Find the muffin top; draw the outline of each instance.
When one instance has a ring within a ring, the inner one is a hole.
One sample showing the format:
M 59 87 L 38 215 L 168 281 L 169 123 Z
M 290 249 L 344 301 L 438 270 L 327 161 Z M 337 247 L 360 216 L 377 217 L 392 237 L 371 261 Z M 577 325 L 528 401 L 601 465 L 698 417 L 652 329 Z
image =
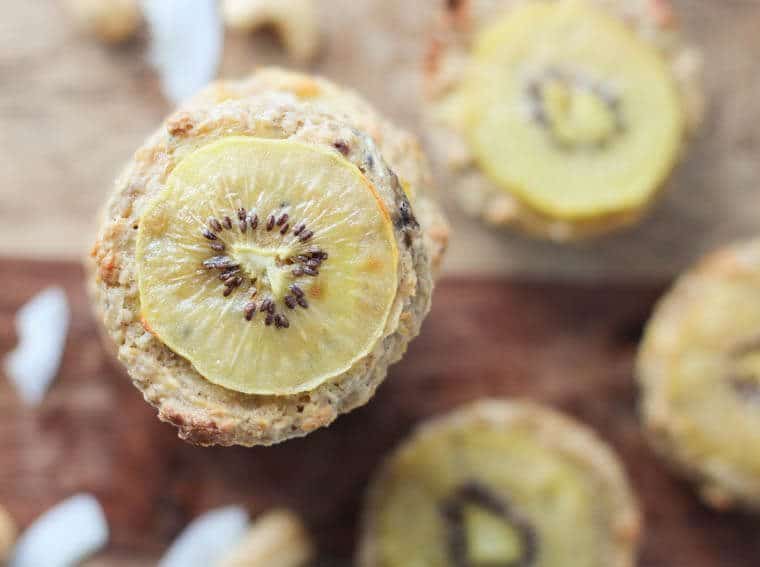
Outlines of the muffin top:
M 634 564 L 640 522 L 636 504 L 622 468 L 613 454 L 589 429 L 549 409 L 533 403 L 482 400 L 425 423 L 390 456 L 371 486 L 360 560 L 362 567 L 498 565 L 563 566 L 571 559 L 576 567 L 628 567 Z
M 429 308 L 432 279 L 429 246 L 397 174 L 386 165 L 381 146 L 345 118 L 298 100 L 289 93 L 276 90 L 212 103 L 199 97 L 173 115 L 137 152 L 120 177 L 106 207 L 93 254 L 91 286 L 95 305 L 133 381 L 159 412 L 159 417 L 178 426 L 182 437 L 199 444 L 268 444 L 305 434 L 332 421 L 339 414 L 366 402 L 384 377 L 387 365 L 399 359 Z
M 454 182 L 467 209 L 496 224 L 514 224 L 534 234 L 561 240 L 602 232 L 635 220 L 664 185 L 681 154 L 684 138 L 701 119 L 701 92 L 698 85 L 699 57 L 680 43 L 673 19 L 655 11 L 652 4 L 595 0 L 562 0 L 554 3 L 541 0 L 470 0 L 449 4 L 430 50 L 426 68 L 428 105 L 431 139 L 443 161 L 455 172 Z
M 760 239 L 730 246 L 711 255 L 680 279 L 658 306 L 647 328 L 638 359 L 638 374 L 643 390 L 642 402 L 644 418 L 652 440 L 662 454 L 699 482 L 702 495 L 711 505 L 721 508 L 737 505 L 760 507 L 760 449 L 760 392 Z

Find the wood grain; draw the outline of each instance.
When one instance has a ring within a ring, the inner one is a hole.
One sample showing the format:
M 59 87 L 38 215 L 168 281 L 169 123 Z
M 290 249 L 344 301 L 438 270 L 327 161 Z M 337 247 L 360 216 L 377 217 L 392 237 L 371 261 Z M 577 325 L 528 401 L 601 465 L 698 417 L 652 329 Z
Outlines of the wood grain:
M 63 8 L 63 2 L 40 0 L 29 2 L 4 2 L 0 28 L 0 188 L 0 253 L 49 258 L 78 258 L 90 244 L 93 220 L 121 166 L 170 110 L 145 59 L 146 34 L 122 48 L 106 48 L 77 30 Z M 760 8 L 758 0 L 674 0 L 682 23 L 692 40 L 704 49 L 709 109 L 705 127 L 675 178 L 673 187 L 640 227 L 590 244 L 562 247 L 488 230 L 459 212 L 444 174 L 438 170 L 438 183 L 455 228 L 446 268 L 451 273 L 523 274 L 583 279 L 669 278 L 704 251 L 726 241 L 757 232 L 760 221 L 760 138 L 757 126 L 760 121 L 760 72 L 760 36 L 756 31 Z M 325 48 L 309 69 L 359 90 L 391 118 L 422 136 L 419 70 L 436 9 L 444 0 L 318 0 Z M 267 34 L 252 36 L 228 33 L 219 76 L 238 77 L 260 64 L 290 64 L 277 43 Z
M 316 535 L 325 556 L 349 558 L 354 545 L 362 495 L 370 475 L 384 455 L 422 419 L 482 396 L 531 397 L 562 409 L 591 425 L 620 453 L 641 499 L 647 520 L 641 567 L 754 567 L 760 564 L 760 520 L 736 514 L 716 514 L 701 506 L 688 485 L 673 477 L 654 457 L 641 437 L 636 416 L 636 390 L 632 377 L 632 359 L 640 331 L 662 286 L 594 286 L 449 278 L 436 289 L 435 306 L 419 337 L 368 406 L 339 419 L 333 427 L 273 448 L 200 449 L 179 442 L 170 426 L 159 423 L 121 370 L 101 347 L 83 290 L 81 269 L 74 263 L 0 261 L 0 353 L 14 346 L 13 313 L 33 294 L 51 284 L 63 285 L 73 306 L 73 322 L 59 378 L 40 409 L 24 409 L 5 379 L 0 380 L 0 499 L 23 527 L 58 500 L 78 491 L 93 491 L 104 505 L 112 530 L 111 547 L 88 565 L 100 567 L 133 567 L 149 564 L 189 520 L 210 507 L 233 503 L 246 505 L 254 515 L 274 506 L 289 506 L 301 512 Z

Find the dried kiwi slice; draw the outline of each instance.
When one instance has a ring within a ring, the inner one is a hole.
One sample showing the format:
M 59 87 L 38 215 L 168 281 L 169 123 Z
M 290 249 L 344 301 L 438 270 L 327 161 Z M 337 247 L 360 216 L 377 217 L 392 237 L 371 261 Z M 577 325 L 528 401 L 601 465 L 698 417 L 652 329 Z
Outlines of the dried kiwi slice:
M 426 424 L 392 455 L 371 488 L 360 560 L 362 567 L 589 567 L 632 567 L 634 560 L 639 521 L 638 512 L 625 476 L 613 454 L 593 434 L 580 425 L 552 411 L 533 404 L 484 400 Z
M 562 219 L 581 220 L 639 209 L 647 203 L 667 178 L 676 163 L 684 133 L 684 118 L 675 80 L 661 55 L 622 23 L 580 0 L 566 0 L 558 2 L 528 2 L 514 9 L 479 34 L 475 42 L 472 68 L 465 85 L 467 135 L 479 164 L 494 182 L 543 214 Z
M 739 505 L 760 509 L 760 240 L 730 246 L 714 254 L 681 278 L 674 288 L 661 302 L 648 326 L 639 356 L 638 371 L 643 390 L 643 416 L 652 440 L 663 455 L 699 481 L 706 502 L 720 508 Z
M 200 374 L 213 383 L 244 393 L 282 395 L 310 390 L 351 367 L 354 362 L 372 350 L 384 334 L 389 313 L 398 288 L 398 254 L 390 215 L 371 184 L 356 167 L 336 153 L 298 142 L 247 137 L 229 137 L 200 148 L 179 163 L 141 218 L 137 243 L 137 261 L 142 314 L 149 328 L 171 349 L 188 359 Z

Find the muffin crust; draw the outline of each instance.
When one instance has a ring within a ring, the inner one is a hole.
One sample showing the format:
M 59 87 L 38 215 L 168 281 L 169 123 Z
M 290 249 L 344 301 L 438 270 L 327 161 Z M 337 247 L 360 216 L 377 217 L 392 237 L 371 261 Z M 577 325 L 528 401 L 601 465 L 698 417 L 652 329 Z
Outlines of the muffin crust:
M 330 423 L 339 415 L 367 402 L 385 376 L 387 367 L 404 355 L 408 341 L 418 334 L 421 323 L 429 309 L 433 283 L 430 257 L 432 238 L 424 236 L 397 174 L 386 165 L 383 147 L 346 118 L 305 103 L 286 91 L 267 88 L 246 95 L 218 97 L 216 93 L 236 83 L 217 83 L 169 117 L 165 124 L 139 149 L 118 180 L 103 213 L 100 229 L 88 263 L 90 273 L 89 286 L 98 318 L 103 321 L 106 334 L 117 349 L 117 355 L 146 400 L 157 408 L 159 418 L 178 427 L 180 438 L 199 445 L 267 445 L 303 435 Z M 320 146 L 340 153 L 360 169 L 376 189 L 393 217 L 399 252 L 399 286 L 385 333 L 371 352 L 343 374 L 306 393 L 286 396 L 244 395 L 212 384 L 195 371 L 191 364 L 164 345 L 141 316 L 135 257 L 135 241 L 142 211 L 180 161 L 192 151 L 212 141 L 232 135 L 246 135 L 292 140 Z M 419 175 L 424 166 L 408 163 L 410 174 Z M 351 149 L 344 153 L 343 144 Z

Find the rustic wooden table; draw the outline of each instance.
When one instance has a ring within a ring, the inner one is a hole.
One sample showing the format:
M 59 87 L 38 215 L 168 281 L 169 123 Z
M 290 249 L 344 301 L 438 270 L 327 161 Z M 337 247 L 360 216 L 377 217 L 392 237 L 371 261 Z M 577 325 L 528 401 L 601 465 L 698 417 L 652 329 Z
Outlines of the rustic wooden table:
M 404 360 L 396 366 L 369 405 L 339 419 L 331 428 L 272 448 L 195 448 L 178 440 L 172 427 L 160 423 L 128 379 L 102 348 L 84 294 L 80 266 L 69 263 L 0 261 L 0 282 L 15 282 L 0 294 L 0 353 L 14 345 L 13 314 L 33 293 L 52 283 L 63 285 L 72 303 L 73 322 L 59 379 L 39 410 L 24 409 L 5 380 L 0 380 L 0 500 L 24 526 L 51 504 L 77 491 L 93 491 L 104 505 L 113 532 L 109 549 L 91 564 L 103 567 L 133 567 L 149 564 L 192 517 L 211 507 L 234 503 L 246 505 L 254 515 L 273 506 L 289 506 L 301 512 L 314 532 L 324 555 L 345 559 L 352 555 L 362 494 L 371 473 L 382 458 L 419 420 L 482 396 L 528 397 L 546 402 L 593 426 L 620 453 L 643 505 L 646 521 L 641 567 L 755 567 L 760 564 L 760 520 L 738 514 L 717 514 L 702 507 L 687 484 L 672 476 L 654 456 L 641 436 L 636 414 L 637 393 L 632 374 L 633 355 L 643 325 L 660 290 L 659 286 L 598 286 L 450 278 L 438 287 L 434 309 Z

